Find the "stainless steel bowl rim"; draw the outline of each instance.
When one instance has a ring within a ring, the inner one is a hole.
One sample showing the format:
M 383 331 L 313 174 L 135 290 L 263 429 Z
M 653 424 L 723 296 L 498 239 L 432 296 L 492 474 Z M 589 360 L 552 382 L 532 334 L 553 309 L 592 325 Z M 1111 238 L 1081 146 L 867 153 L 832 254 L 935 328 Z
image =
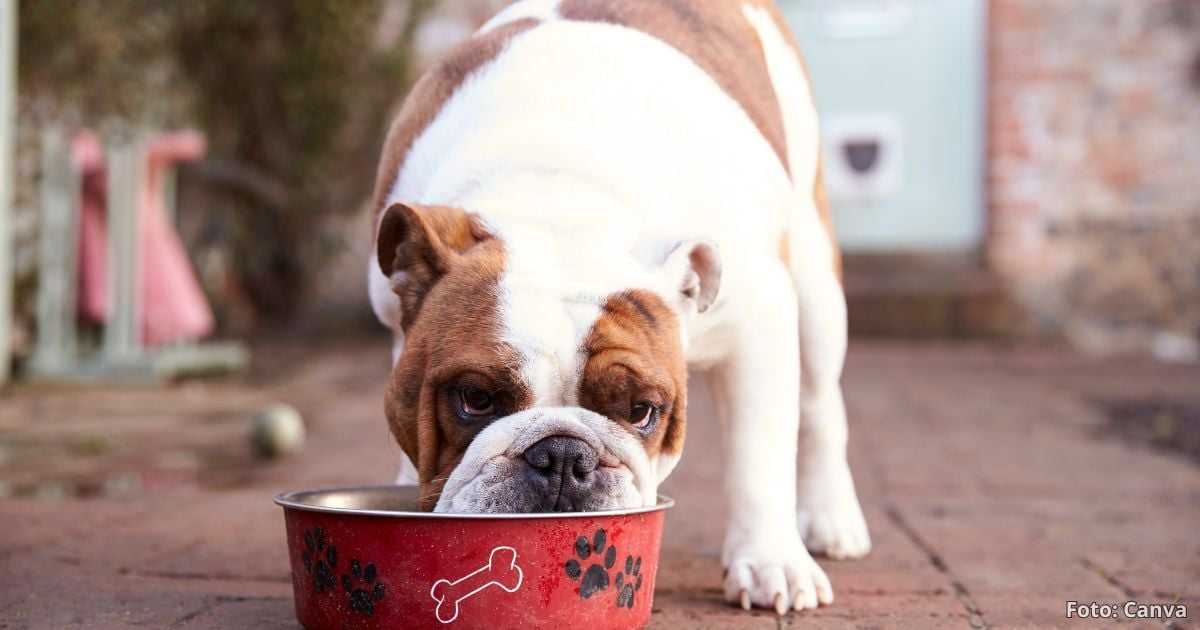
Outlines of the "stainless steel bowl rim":
M 657 495 L 657 503 L 653 506 L 588 512 L 534 513 L 442 513 L 415 511 L 368 509 L 320 505 L 309 502 L 304 502 L 301 498 L 334 493 L 381 492 L 407 488 L 417 489 L 411 486 L 375 485 L 370 486 L 328 487 L 286 492 L 276 496 L 273 501 L 284 508 L 312 512 L 360 516 L 372 516 L 394 518 L 434 519 L 453 520 L 461 519 L 474 520 L 506 520 L 584 518 L 631 515 L 659 511 L 674 507 L 675 500 L 664 495 Z

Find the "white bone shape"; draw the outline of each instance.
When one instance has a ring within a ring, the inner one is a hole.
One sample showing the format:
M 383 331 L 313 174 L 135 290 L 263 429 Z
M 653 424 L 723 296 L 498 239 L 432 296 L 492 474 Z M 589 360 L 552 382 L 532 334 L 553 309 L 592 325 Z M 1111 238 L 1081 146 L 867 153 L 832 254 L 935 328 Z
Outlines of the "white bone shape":
M 517 554 L 514 548 L 500 545 L 492 550 L 487 564 L 471 573 L 453 581 L 440 579 L 433 584 L 429 595 L 437 602 L 436 616 L 441 623 L 452 623 L 459 614 L 461 602 L 493 585 L 508 593 L 515 592 L 523 582 L 523 571 L 517 564 Z

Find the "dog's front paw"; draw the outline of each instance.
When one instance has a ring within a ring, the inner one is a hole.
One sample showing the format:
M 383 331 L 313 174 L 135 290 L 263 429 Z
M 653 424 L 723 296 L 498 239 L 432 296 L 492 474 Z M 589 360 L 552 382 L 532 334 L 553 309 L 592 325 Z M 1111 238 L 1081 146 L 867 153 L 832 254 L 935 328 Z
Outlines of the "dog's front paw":
M 726 600 L 748 610 L 753 606 L 773 609 L 782 616 L 789 610 L 815 609 L 820 605 L 830 605 L 833 600 L 833 591 L 827 576 L 804 548 L 798 537 L 793 535 L 791 541 L 775 544 L 744 545 L 726 551 L 726 571 L 724 585 Z
M 797 516 L 799 531 L 808 549 L 814 553 L 820 553 L 832 559 L 851 559 L 864 557 L 871 550 L 871 543 L 865 519 L 860 506 L 849 469 L 843 462 L 801 476 Z

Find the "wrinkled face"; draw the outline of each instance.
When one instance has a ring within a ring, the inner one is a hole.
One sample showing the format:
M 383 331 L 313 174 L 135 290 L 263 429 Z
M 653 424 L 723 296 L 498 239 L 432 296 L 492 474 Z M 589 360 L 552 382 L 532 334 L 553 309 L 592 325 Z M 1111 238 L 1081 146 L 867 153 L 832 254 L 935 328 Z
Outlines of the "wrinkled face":
M 462 210 L 400 208 L 390 210 L 379 227 L 379 264 L 391 273 L 403 335 L 403 352 L 398 356 L 385 396 L 385 413 L 397 441 L 419 470 L 422 508 L 452 512 L 517 512 L 607 510 L 654 504 L 659 483 L 670 472 L 683 449 L 686 414 L 686 373 L 678 313 L 657 290 L 644 287 L 585 293 L 576 287 L 570 292 L 514 274 L 505 242 L 487 234 Z
M 422 217 L 411 215 L 400 241 L 417 238 L 416 246 L 381 241 L 380 260 L 404 271 L 393 276 L 402 305 L 404 348 L 395 365 L 384 406 L 392 433 L 419 470 L 422 508 L 448 512 L 528 512 L 602 510 L 654 504 L 658 484 L 670 472 L 682 451 L 686 418 L 686 371 L 677 314 L 654 290 L 630 289 L 598 295 L 564 294 L 513 280 L 504 243 L 497 239 L 471 237 L 455 246 L 425 248 L 414 234 Z M 443 235 L 432 235 L 446 245 L 445 228 L 424 226 Z M 434 278 L 422 287 L 413 286 L 417 278 Z M 398 252 L 396 262 L 385 260 L 392 249 Z

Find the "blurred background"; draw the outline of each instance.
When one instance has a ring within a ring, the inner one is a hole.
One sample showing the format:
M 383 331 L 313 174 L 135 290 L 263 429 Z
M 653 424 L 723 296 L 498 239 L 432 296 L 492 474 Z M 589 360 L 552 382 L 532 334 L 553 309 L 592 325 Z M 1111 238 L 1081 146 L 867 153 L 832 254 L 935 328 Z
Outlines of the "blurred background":
M 502 0 L 186 0 L 0 0 L 0 383 L 0 591 L 0 626 L 292 627 L 291 584 L 274 494 L 305 487 L 389 482 L 401 457 L 380 412 L 391 346 L 368 305 L 369 199 L 386 127 L 421 69 L 508 3 Z M 824 173 L 843 253 L 852 338 L 844 382 L 852 432 L 850 456 L 878 550 L 859 564 L 827 564 L 840 601 L 817 625 L 911 626 L 1062 625 L 1062 599 L 1129 597 L 1200 604 L 1200 561 L 1195 548 L 1200 452 L 1200 0 L 777 0 L 806 55 L 822 123 Z M 720 441 L 701 378 L 690 391 L 689 453 L 664 490 L 677 498 L 654 612 L 661 625 L 741 627 L 746 618 L 723 605 L 718 592 L 720 527 L 710 489 L 720 484 Z
M 1200 187 L 1195 184 L 1200 145 L 1200 4 L 1194 0 L 1051 2 L 1011 0 L 782 0 L 783 9 L 806 53 L 823 122 L 826 178 L 844 251 L 853 332 L 864 336 L 1033 338 L 1098 354 L 1149 354 L 1166 360 L 1195 361 L 1200 353 Z M 505 2 L 497 0 L 384 0 L 251 4 L 226 0 L 162 3 L 133 0 L 17 2 L 17 81 L 11 262 L 16 293 L 10 343 L 17 364 L 33 355 L 37 333 L 38 243 L 48 129 L 69 137 L 88 128 L 111 144 L 181 127 L 199 130 L 208 139 L 203 158 L 180 161 L 172 190 L 173 220 L 223 337 L 241 337 L 298 326 L 342 332 L 370 328 L 362 268 L 369 241 L 364 211 L 385 126 L 423 64 L 469 33 Z

